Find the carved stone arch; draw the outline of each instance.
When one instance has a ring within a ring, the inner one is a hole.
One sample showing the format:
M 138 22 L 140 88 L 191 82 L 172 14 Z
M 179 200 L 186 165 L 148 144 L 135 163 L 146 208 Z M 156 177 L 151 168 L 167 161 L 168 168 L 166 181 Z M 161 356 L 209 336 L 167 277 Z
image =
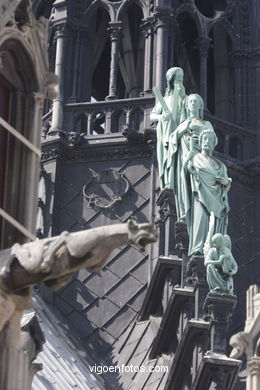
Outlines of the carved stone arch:
M 236 101 L 235 96 L 235 80 L 233 68 L 232 57 L 233 50 L 237 47 L 238 42 L 234 31 L 227 20 L 223 17 L 218 19 L 211 26 L 208 32 L 208 35 L 211 41 L 211 44 L 208 51 L 207 72 L 207 82 L 208 86 L 207 91 L 207 98 L 208 108 L 211 113 L 225 120 L 232 122 L 235 116 Z
M 193 0 L 196 8 L 197 8 L 201 16 L 202 16 L 209 20 L 213 20 L 217 18 L 221 15 L 225 15 L 227 17 L 231 14 L 234 8 L 235 2 L 234 0 L 225 0 L 224 3 L 226 4 L 220 4 L 220 2 L 216 3 L 215 2 L 211 0 L 203 1 Z M 210 8 L 204 8 L 205 6 Z
M 225 149 L 225 140 L 224 136 L 221 131 L 221 130 L 217 129 L 219 128 L 214 128 L 216 134 L 218 139 L 218 142 L 216 146 L 215 150 L 221 153 L 224 153 Z
M 127 10 L 131 5 L 135 4 L 141 8 L 143 13 L 143 17 L 145 18 L 149 16 L 149 8 L 147 3 L 146 0 L 125 0 L 119 8 L 116 16 L 117 20 L 122 20 L 127 11 Z
M 228 35 L 230 39 L 232 42 L 232 46 L 233 50 L 235 50 L 239 48 L 239 39 L 237 34 L 236 33 L 234 28 L 228 20 L 224 17 L 219 17 L 221 18 L 217 18 L 210 26 L 209 30 L 209 34 L 213 27 L 217 25 L 218 25 L 223 28 Z
M 96 11 L 100 8 L 105 10 L 109 15 L 110 19 L 111 22 L 115 21 L 115 12 L 114 8 L 113 3 L 106 2 L 105 0 L 95 0 L 90 6 L 85 9 L 84 13 L 83 22 L 84 26 L 88 27 L 89 23 L 91 23 L 91 19 Z
M 53 4 L 55 0 L 33 0 L 32 3 L 32 9 L 37 19 L 42 16 L 49 19 L 53 5 Z
M 203 17 L 195 6 L 194 4 L 189 3 L 187 4 L 183 4 L 177 7 L 179 8 L 176 9 L 175 16 L 176 21 L 183 13 L 187 13 L 191 18 L 194 22 L 197 28 L 198 34 L 198 36 L 203 36 L 204 34 L 205 29 L 203 21 L 204 17 Z
M 199 91 L 200 81 L 200 65 L 199 48 L 198 46 L 200 37 L 204 35 L 203 33 L 204 29 L 202 23 L 203 22 L 193 4 L 184 4 L 178 8 L 175 15 L 176 21 L 175 39 L 174 48 L 174 60 L 175 66 L 178 66 L 184 69 L 184 80 L 187 94 L 196 92 L 194 91 Z
M 29 45 L 23 38 L 22 34 L 19 33 L 18 32 L 14 38 L 14 32 L 10 30 L 11 31 L 6 30 L 6 34 L 0 35 L 0 54 L 4 65 L 4 69 L 7 74 L 3 74 L 3 77 L 10 78 L 10 84 L 16 83 L 17 87 L 25 92 L 35 92 L 39 90 L 39 81 L 42 75 L 37 75 L 36 71 L 37 72 L 34 59 L 35 58 Z

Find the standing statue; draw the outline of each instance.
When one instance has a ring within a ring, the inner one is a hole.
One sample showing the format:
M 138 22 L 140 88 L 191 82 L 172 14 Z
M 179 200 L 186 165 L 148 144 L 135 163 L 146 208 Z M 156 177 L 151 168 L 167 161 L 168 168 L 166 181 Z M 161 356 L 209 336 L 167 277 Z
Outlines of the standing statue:
M 153 109 L 150 117 L 153 122 L 157 123 L 157 155 L 160 184 L 160 188 L 162 189 L 168 185 L 168 175 L 167 164 L 169 141 L 170 136 L 182 120 L 182 115 L 183 103 L 185 96 L 185 89 L 183 85 L 183 69 L 176 67 L 172 67 L 166 72 L 167 86 L 164 98 L 161 95 L 158 89 L 154 89 L 159 101 Z
M 194 154 L 192 149 L 184 163 L 183 174 L 190 177 L 190 190 L 184 181 L 182 187 L 186 220 L 189 237 L 189 255 L 196 254 L 203 254 L 203 249 L 208 235 L 210 216 L 212 212 L 214 215 L 212 234 L 220 233 L 224 236 L 227 232 L 229 205 L 228 200 L 228 191 L 231 184 L 231 180 L 228 176 L 226 166 L 218 159 L 212 157 L 212 153 L 217 143 L 217 137 L 214 131 L 210 130 L 203 130 L 199 137 L 199 146 L 202 152 Z M 194 140 L 191 145 L 195 144 Z
M 222 293 L 233 294 L 233 275 L 236 274 L 238 268 L 235 260 L 231 252 L 231 241 L 229 236 L 218 233 L 212 236 L 211 242 L 211 246 L 207 252 L 204 251 L 205 259 L 206 272 L 207 280 L 211 293 Z
M 215 134 L 211 123 L 203 120 L 203 115 L 204 103 L 202 98 L 197 94 L 191 94 L 185 99 L 184 112 L 184 118 L 186 118 L 176 129 L 171 135 L 169 141 L 169 145 L 167 166 L 169 187 L 174 190 L 177 216 L 178 221 L 182 221 L 186 222 L 186 215 L 188 207 L 186 203 L 190 203 L 192 199 L 189 199 L 192 194 L 188 194 L 190 186 L 190 180 L 189 175 L 183 173 L 183 165 L 190 153 L 191 140 L 192 138 L 193 146 L 192 156 L 200 152 L 200 149 L 198 139 L 202 131 L 208 130 Z

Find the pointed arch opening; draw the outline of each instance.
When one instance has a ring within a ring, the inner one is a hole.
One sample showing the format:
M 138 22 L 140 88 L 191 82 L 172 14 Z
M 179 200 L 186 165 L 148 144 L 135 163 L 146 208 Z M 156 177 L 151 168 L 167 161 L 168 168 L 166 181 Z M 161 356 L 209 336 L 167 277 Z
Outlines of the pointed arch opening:
M 0 127 L 0 208 L 4 210 L 8 215 L 28 230 L 33 228 L 32 223 L 36 211 L 34 199 L 36 199 L 37 189 L 37 158 L 34 150 L 26 144 L 27 141 L 37 149 L 39 140 L 36 136 L 36 124 L 37 106 L 34 93 L 39 90 L 39 84 L 32 58 L 23 41 L 19 39 L 9 38 L 4 41 L 0 46 L 0 53 L 4 53 L 3 65 L 0 69 L 0 115 L 3 120 Z M 23 233 L 9 219 L 0 217 L 0 248 L 10 247 L 16 241 L 23 242 L 25 238 Z M 10 129 L 9 124 L 15 130 L 16 134 Z
M 223 27 L 219 24 L 215 24 L 210 32 L 210 37 L 212 41 L 212 44 L 209 50 L 208 61 L 208 68 L 207 72 L 208 82 L 207 81 L 208 89 L 207 93 L 208 97 L 208 108 L 212 114 L 228 121 L 234 121 L 234 86 L 233 73 L 231 63 L 230 54 L 233 48 L 232 41 L 229 35 Z
M 89 46 L 87 52 L 88 73 L 86 77 L 85 91 L 86 95 L 84 100 L 89 101 L 93 98 L 97 101 L 103 101 L 109 92 L 109 77 L 111 57 L 111 44 L 108 30 L 110 18 L 108 12 L 103 8 L 97 8 L 93 13 L 91 20 L 91 25 L 89 26 L 90 38 Z
M 143 17 L 143 12 L 139 5 L 133 2 L 127 9 L 122 19 L 122 35 L 119 53 L 119 65 L 118 88 L 118 92 L 119 98 L 127 98 L 138 97 L 143 90 L 144 70 L 144 35 L 141 29 L 141 25 Z
M 188 12 L 184 12 L 178 16 L 177 22 L 176 41 L 174 51 L 174 65 L 181 67 L 184 71 L 184 80 L 186 88 L 186 93 L 193 93 L 199 91 L 200 79 L 200 66 L 199 55 L 197 47 L 198 34 L 198 30 L 195 22 Z
M 209 18 L 212 18 L 215 14 L 216 11 L 225 11 L 227 7 L 227 0 L 206 0 L 208 1 L 202 0 L 195 0 L 195 4 L 198 9 L 200 12 L 200 13 Z

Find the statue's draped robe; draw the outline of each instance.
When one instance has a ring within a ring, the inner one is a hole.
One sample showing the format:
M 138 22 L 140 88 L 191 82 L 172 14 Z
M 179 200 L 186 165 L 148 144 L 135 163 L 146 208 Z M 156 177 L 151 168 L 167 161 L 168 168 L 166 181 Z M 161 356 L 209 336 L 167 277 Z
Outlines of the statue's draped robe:
M 169 140 L 170 136 L 176 128 L 180 122 L 182 114 L 182 106 L 183 98 L 177 94 L 173 92 L 173 94 L 164 97 L 166 103 L 169 109 L 172 114 L 172 119 L 165 121 L 160 118 L 157 125 L 157 154 L 158 168 L 160 184 L 161 189 L 168 185 L 168 179 L 167 162 L 168 156 Z M 153 109 L 151 114 L 162 114 L 162 108 L 160 103 L 157 103 Z
M 190 138 L 192 134 L 198 137 L 203 130 L 209 130 L 215 132 L 210 122 L 204 121 L 202 126 L 193 126 L 191 125 L 187 132 L 181 137 L 180 133 L 186 125 L 186 122 L 181 123 L 171 135 L 169 141 L 169 147 L 167 164 L 168 174 L 168 179 L 169 187 L 174 190 L 175 195 L 176 211 L 178 220 L 186 221 L 186 213 L 189 208 L 191 194 L 190 187 L 190 181 L 189 174 L 183 172 L 183 165 L 187 155 L 190 151 Z M 200 152 L 198 141 L 194 144 L 194 155 Z
M 226 234 L 227 230 L 229 206 L 227 193 L 229 188 L 215 181 L 217 176 L 228 179 L 226 166 L 220 161 L 210 156 L 206 156 L 201 153 L 197 153 L 192 160 L 193 169 L 190 175 L 191 197 L 189 193 L 186 199 L 188 193 L 185 182 L 183 187 L 184 199 L 184 203 L 187 225 L 189 236 L 189 254 L 199 253 L 203 254 L 203 247 L 206 240 L 209 228 L 209 223 L 210 213 L 213 212 L 215 217 L 215 221 L 213 234 L 217 233 Z

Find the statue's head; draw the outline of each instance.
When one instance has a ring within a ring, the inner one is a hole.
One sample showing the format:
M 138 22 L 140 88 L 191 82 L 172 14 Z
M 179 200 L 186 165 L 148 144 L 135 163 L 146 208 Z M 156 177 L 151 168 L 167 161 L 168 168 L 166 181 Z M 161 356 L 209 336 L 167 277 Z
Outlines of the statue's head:
M 213 235 L 212 240 L 212 245 L 216 248 L 218 249 L 225 246 L 225 239 L 223 235 L 219 233 L 217 233 Z
M 184 74 L 182 68 L 177 67 L 173 67 L 169 69 L 168 70 L 166 73 L 167 87 L 166 91 L 166 95 L 168 95 L 170 91 L 174 89 L 174 83 L 177 82 L 183 85 L 183 80 Z
M 207 154 L 212 152 L 217 144 L 218 143 L 218 139 L 214 131 L 212 130 L 208 130 L 208 129 L 202 131 L 199 137 L 199 144 L 200 150 L 201 150 L 207 153 Z
M 191 112 L 194 111 L 196 111 L 198 116 L 198 119 L 203 119 L 204 104 L 203 100 L 201 96 L 197 94 L 191 94 L 186 98 L 185 102 L 186 116 L 189 117 Z
M 230 236 L 226 234 L 225 236 L 224 234 L 225 246 L 231 250 L 231 241 Z

